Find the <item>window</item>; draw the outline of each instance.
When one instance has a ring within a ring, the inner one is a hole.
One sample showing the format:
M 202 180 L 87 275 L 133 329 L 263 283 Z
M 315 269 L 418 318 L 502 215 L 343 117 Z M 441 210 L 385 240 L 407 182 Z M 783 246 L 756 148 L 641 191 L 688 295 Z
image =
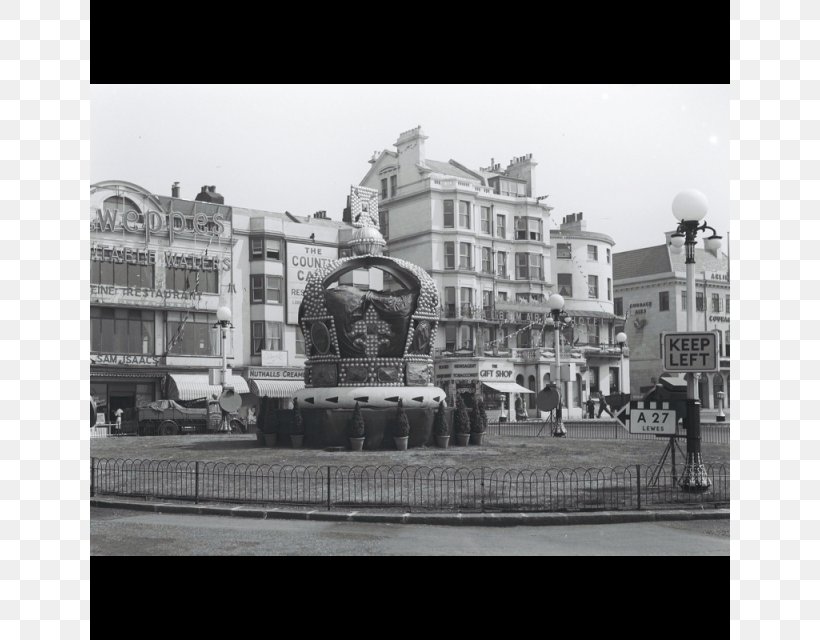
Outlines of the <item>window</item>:
M 610 302 L 612 299 L 612 282 L 611 278 L 607 278 L 607 298 Z
M 712 294 L 712 311 L 717 312 L 721 312 L 721 299 L 720 294 Z
M 491 314 L 493 305 L 492 294 L 492 290 L 482 290 L 482 305 L 484 312 L 485 318 L 489 318 L 489 314 Z
M 444 200 L 444 218 L 443 220 L 445 228 L 455 228 L 454 217 L 454 200 Z
M 726 294 L 728 295 L 725 295 L 725 312 L 728 314 L 730 310 L 730 295 Z
M 301 327 L 297 326 L 295 334 L 295 353 L 298 355 L 305 355 L 305 341 L 303 333 Z
M 616 316 L 623 317 L 624 313 L 623 312 L 623 298 L 617 296 L 614 300 L 614 313 Z
M 487 234 L 492 235 L 492 221 L 491 208 L 487 206 L 481 206 L 480 209 L 481 232 Z
M 456 317 L 456 291 L 455 287 L 445 287 L 445 294 L 444 298 L 445 302 L 445 317 L 452 318 Z
M 118 308 L 95 307 L 91 307 L 91 351 L 97 352 L 150 355 L 155 353 L 154 334 L 154 312 L 141 310 Z
M 460 245 L 459 264 L 459 268 L 471 270 L 472 268 L 472 244 L 463 242 L 461 242 Z
M 669 291 L 660 291 L 659 294 L 659 311 L 669 311 Z
M 389 239 L 389 210 L 379 210 L 379 223 L 380 231 L 384 239 L 387 240 Z
M 168 353 L 183 355 L 208 356 L 216 356 L 221 355 L 219 329 L 213 327 L 216 321 L 216 313 L 199 313 L 167 312 L 166 336 Z
M 558 292 L 561 296 L 568 297 L 573 297 L 572 282 L 572 274 L 557 274 L 557 282 Z
M 455 269 L 455 242 L 444 242 L 444 269 Z
M 572 253 L 571 249 L 572 247 L 570 243 L 557 243 L 557 258 L 562 259 L 572 259 Z
M 459 201 L 459 228 L 469 229 L 471 228 L 471 224 L 470 203 L 465 201 Z
M 682 290 L 681 295 L 681 305 L 683 310 L 686 311 L 687 307 L 687 292 L 686 290 Z
M 523 330 L 516 334 L 516 346 L 519 348 L 529 348 L 532 346 L 531 335 L 531 331 L 527 330 Z
M 459 347 L 462 349 L 473 349 L 473 334 L 472 327 L 468 325 L 464 324 L 460 328 L 460 343 Z
M 533 253 L 516 253 L 516 278 L 521 279 L 542 280 L 542 255 Z
M 473 303 L 473 288 L 462 287 L 460 291 L 461 311 L 461 316 L 469 317 L 473 317 L 472 309 Z
M 598 276 L 590 275 L 588 278 L 588 298 L 598 298 Z
M 383 178 L 382 180 L 381 178 L 381 199 L 386 199 L 388 196 L 388 180 L 387 178 Z
M 482 271 L 485 273 L 493 273 L 492 262 L 492 252 L 490 247 L 484 247 L 481 249 L 482 253 Z
M 527 219 L 522 217 L 515 217 L 515 240 L 527 240 Z
M 456 346 L 457 327 L 453 324 L 447 324 L 445 327 L 445 351 L 455 351 Z
M 726 357 L 730 357 L 730 332 L 728 329 L 725 333 L 725 355 Z
M 166 267 L 166 288 L 181 291 L 215 293 L 219 293 L 218 282 L 218 271 L 212 270 L 196 270 L 172 267 Z
M 598 247 L 595 245 L 587 245 L 588 255 L 588 261 L 598 261 Z
M 499 238 L 506 238 L 506 215 L 496 215 L 496 236 Z
M 529 239 L 539 241 L 542 239 L 542 220 L 533 218 L 528 218 L 528 223 Z
M 251 275 L 251 303 L 261 303 L 282 304 L 282 282 L 283 280 L 281 276 L 273 276 L 261 274 Z
M 92 284 L 114 285 L 128 287 L 153 288 L 154 282 L 154 265 L 147 265 L 127 263 L 118 264 L 107 262 L 92 260 L 90 264 L 91 273 L 90 278 Z
M 260 355 L 262 350 L 277 351 L 282 351 L 282 339 L 283 323 L 279 322 L 257 321 L 251 322 L 251 335 L 252 339 L 251 352 L 252 355 Z M 302 340 L 303 348 L 304 351 L 304 340 Z
M 397 190 L 397 177 L 396 175 L 392 175 L 391 177 L 390 175 L 390 185 L 391 197 L 395 197 Z
M 611 262 L 611 251 L 608 247 L 606 250 L 606 254 L 607 264 L 610 264 Z
M 610 381 L 609 388 L 609 393 L 612 394 L 619 393 L 620 391 L 619 376 L 620 372 L 618 367 L 609 367 L 609 377 Z
M 705 311 L 704 306 L 705 302 L 704 297 L 704 292 L 696 292 L 696 311 Z
M 503 252 L 498 252 L 496 258 L 497 260 L 498 276 L 504 278 L 508 278 L 507 263 L 507 253 Z
M 508 299 L 508 293 L 505 291 L 498 291 L 497 293 L 497 297 L 499 301 L 506 302 Z
M 281 261 L 281 238 L 271 238 L 251 237 L 251 260 L 262 259 Z

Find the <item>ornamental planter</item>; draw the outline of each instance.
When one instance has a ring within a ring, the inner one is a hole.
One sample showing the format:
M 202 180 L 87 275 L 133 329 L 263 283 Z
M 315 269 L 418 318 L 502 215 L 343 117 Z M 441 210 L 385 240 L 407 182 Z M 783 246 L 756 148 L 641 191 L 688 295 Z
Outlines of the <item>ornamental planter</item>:
M 477 445 L 479 446 L 483 444 L 484 433 L 470 433 L 470 445 Z
M 297 434 L 290 434 L 292 448 L 301 448 L 303 444 L 304 434 L 295 435 Z
M 450 437 L 449 435 L 445 436 L 436 435 L 435 438 L 436 446 L 439 448 L 448 448 Z
M 455 444 L 458 446 L 467 446 L 469 442 L 471 433 L 455 433 L 455 439 L 456 437 Z
M 401 437 L 395 437 L 393 438 L 396 450 L 403 451 L 407 450 L 408 444 L 409 436 L 405 436 Z
M 351 451 L 362 451 L 365 438 L 363 437 L 358 438 L 350 437 L 349 439 Z

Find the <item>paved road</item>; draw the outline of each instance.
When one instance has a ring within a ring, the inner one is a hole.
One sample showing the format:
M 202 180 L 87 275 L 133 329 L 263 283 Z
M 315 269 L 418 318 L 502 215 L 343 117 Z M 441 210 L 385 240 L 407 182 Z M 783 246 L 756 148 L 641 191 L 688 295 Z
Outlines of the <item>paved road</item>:
M 475 527 L 249 519 L 218 516 L 195 516 L 147 513 L 103 508 L 91 508 L 91 555 L 104 555 L 718 555 L 729 556 L 729 520 L 720 520 L 565 526 Z

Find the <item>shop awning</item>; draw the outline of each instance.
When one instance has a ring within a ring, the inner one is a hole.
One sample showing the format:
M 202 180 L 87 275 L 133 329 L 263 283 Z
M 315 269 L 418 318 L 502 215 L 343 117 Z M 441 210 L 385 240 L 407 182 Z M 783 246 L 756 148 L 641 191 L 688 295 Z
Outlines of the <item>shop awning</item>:
M 534 392 L 514 382 L 483 382 L 483 384 L 497 391 L 505 393 L 525 393 L 529 394 Z
M 293 395 L 293 393 L 304 388 L 304 382 L 300 380 L 280 380 L 250 379 L 249 384 L 250 392 L 259 397 L 287 398 Z
M 175 400 L 193 400 L 201 398 L 217 398 L 221 395 L 222 389 L 220 385 L 208 385 L 208 374 L 170 374 L 169 397 Z M 247 382 L 241 377 L 235 375 L 231 377 L 235 393 L 246 394 L 250 393 Z

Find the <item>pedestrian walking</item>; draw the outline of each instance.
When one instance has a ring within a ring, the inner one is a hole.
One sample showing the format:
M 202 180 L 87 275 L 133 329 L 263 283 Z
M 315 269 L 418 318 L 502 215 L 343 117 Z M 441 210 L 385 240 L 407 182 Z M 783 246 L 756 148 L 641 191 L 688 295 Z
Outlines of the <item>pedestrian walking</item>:
M 591 396 L 590 396 L 586 402 L 587 418 L 592 419 L 595 417 L 595 406 Z
M 599 392 L 599 401 L 600 401 L 598 414 L 597 416 L 599 419 L 604 411 L 611 417 L 615 417 L 614 416 L 602 392 Z

